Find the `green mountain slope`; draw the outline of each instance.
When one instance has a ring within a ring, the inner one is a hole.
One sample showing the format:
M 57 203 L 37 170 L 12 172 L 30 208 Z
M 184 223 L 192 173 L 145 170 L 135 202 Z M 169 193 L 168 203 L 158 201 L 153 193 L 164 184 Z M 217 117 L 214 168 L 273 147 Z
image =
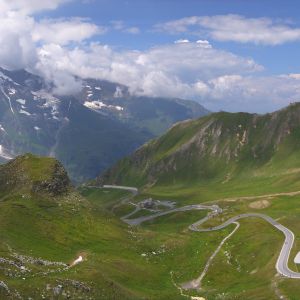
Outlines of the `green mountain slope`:
M 163 200 L 173 201 L 177 207 L 193 204 L 217 205 L 222 209 L 221 213 L 213 214 L 200 227 L 207 228 L 208 232 L 190 232 L 189 226 L 205 216 L 204 212 L 188 212 L 176 211 L 141 224 L 141 231 L 159 238 L 164 241 L 173 236 L 176 247 L 168 252 L 174 256 L 173 265 L 168 265 L 166 256 L 160 257 L 161 264 L 170 266 L 175 289 L 203 274 L 200 289 L 180 290 L 184 295 L 182 299 L 192 296 L 203 297 L 207 299 L 297 299 L 299 292 L 299 279 L 293 279 L 279 275 L 276 270 L 276 263 L 282 247 L 285 242 L 283 234 L 275 227 L 257 217 L 247 217 L 239 221 L 239 228 L 231 235 L 234 225 L 215 231 L 209 231 L 214 227 L 222 224 L 231 218 L 244 214 L 263 214 L 272 218 L 293 232 L 295 238 L 289 258 L 288 267 L 295 272 L 299 272 L 299 264 L 293 261 L 300 249 L 300 103 L 295 103 L 282 110 L 270 114 L 262 115 L 239 113 L 234 114 L 222 112 L 194 120 L 179 123 L 174 126 L 163 136 L 146 144 L 129 157 L 122 160 L 95 181 L 99 184 L 119 184 L 139 187 L 140 194 L 128 203 L 120 202 L 115 211 L 116 215 L 123 216 L 131 212 L 130 219 L 156 214 L 144 208 L 134 213 L 140 201 L 151 198 L 158 201 L 159 209 Z M 222 245 L 221 242 L 225 237 L 229 237 Z M 98 194 L 99 199 L 104 195 Z
M 98 182 L 119 183 L 141 186 L 140 194 L 134 197 L 123 191 L 83 187 L 80 192 L 73 188 L 61 164 L 53 159 L 24 155 L 1 167 L 0 171 L 0 299 L 42 299 L 187 299 L 192 296 L 209 299 L 277 299 L 282 296 L 288 299 L 297 299 L 300 292 L 298 280 L 278 276 L 275 267 L 284 239 L 282 233 L 268 223 L 258 218 L 246 218 L 239 221 L 240 227 L 221 247 L 218 253 L 211 259 L 219 245 L 234 230 L 234 224 L 218 231 L 196 232 L 189 230 L 189 225 L 206 216 L 208 211 L 176 211 L 134 227 L 126 225 L 119 218 L 132 212 L 131 218 L 154 214 L 156 210 L 166 210 L 163 200 L 171 200 L 177 208 L 189 204 L 219 205 L 223 213 L 211 216 L 202 226 L 208 228 L 221 224 L 230 218 L 245 213 L 264 213 L 295 233 L 295 240 L 290 256 L 289 268 L 297 273 L 298 266 L 292 261 L 300 249 L 300 216 L 299 120 L 299 104 L 275 113 L 264 116 L 220 113 L 197 120 L 177 124 L 164 136 L 147 144 L 102 177 Z M 200 290 L 180 290 L 181 285 L 201 276 L 210 258 L 211 262 L 202 280 Z M 146 207 L 139 203 L 150 197 L 158 201 L 157 207 Z M 83 261 L 73 266 L 73 262 L 81 256 Z
M 256 177 L 260 175 L 270 174 L 274 171 L 281 173 L 289 172 L 293 169 L 300 167 L 300 158 L 299 154 L 300 146 L 299 140 L 300 132 L 300 104 L 294 104 L 280 111 L 264 115 L 241 113 L 234 114 L 222 112 L 213 114 L 199 119 L 179 123 L 174 126 L 164 135 L 160 138 L 152 141 L 139 149 L 131 156 L 121 161 L 113 168 L 107 171 L 103 176 L 99 178 L 99 182 L 135 184 L 141 185 L 148 184 L 153 185 L 186 184 L 191 185 L 212 182 L 227 183 L 234 180 L 239 180 L 243 177 Z
M 112 207 L 120 198 L 129 197 L 128 193 L 89 189 L 82 191 L 83 196 L 74 189 L 62 165 L 53 158 L 38 157 L 27 153 L 0 167 L 0 299 L 84 299 L 88 300 L 109 299 L 183 299 L 170 280 L 170 272 L 173 268 L 175 256 L 172 252 L 166 253 L 164 263 L 159 263 L 160 258 L 153 255 L 166 243 L 170 249 L 174 248 L 174 236 L 151 232 L 129 227 L 112 214 Z M 152 257 L 144 258 L 143 253 L 152 253 Z M 83 261 L 73 265 L 81 256 Z
M 27 154 L 13 160 L 5 165 L 1 166 L 0 179 L 0 299 L 139 299 L 139 293 L 131 282 L 127 287 L 119 282 L 128 282 L 132 267 L 139 277 L 143 267 L 129 262 L 141 259 L 131 241 L 131 237 L 122 223 L 78 194 L 70 184 L 68 176 L 59 162 L 51 158 L 43 158 Z M 83 262 L 73 267 L 72 262 L 80 256 L 84 257 Z M 122 269 L 115 268 L 119 262 L 123 265 Z M 118 251 L 122 246 L 123 252 Z

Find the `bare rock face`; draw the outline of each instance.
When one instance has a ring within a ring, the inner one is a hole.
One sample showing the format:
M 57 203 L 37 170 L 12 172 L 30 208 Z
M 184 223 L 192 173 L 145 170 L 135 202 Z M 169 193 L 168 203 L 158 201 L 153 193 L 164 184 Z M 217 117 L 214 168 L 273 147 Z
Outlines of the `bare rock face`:
M 34 183 L 32 187 L 32 191 L 35 193 L 41 193 L 45 192 L 53 196 L 58 196 L 64 194 L 66 194 L 70 189 L 71 185 L 70 180 L 67 173 L 62 165 L 57 161 L 56 162 L 54 166 L 54 170 L 50 179 L 48 180 L 39 181 Z

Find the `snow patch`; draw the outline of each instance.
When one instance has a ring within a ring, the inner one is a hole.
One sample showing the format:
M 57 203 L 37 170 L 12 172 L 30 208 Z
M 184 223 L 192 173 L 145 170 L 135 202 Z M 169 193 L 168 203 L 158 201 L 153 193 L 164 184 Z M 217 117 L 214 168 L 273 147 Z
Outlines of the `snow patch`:
M 21 114 L 28 115 L 26 116 L 30 116 L 32 115 L 28 112 L 22 109 L 18 112 Z
M 21 103 L 19 104 L 25 105 L 26 104 L 26 100 L 22 99 L 17 99 L 16 102 Z
M 115 98 L 119 98 L 123 97 L 123 92 L 121 87 L 117 86 L 116 89 L 115 94 L 114 92 L 114 96 Z
M 56 116 L 59 114 L 58 107 L 60 100 L 49 93 L 43 90 L 39 90 L 41 91 L 33 92 L 32 93 L 34 96 L 34 100 L 44 100 L 45 102 L 42 107 L 47 108 L 51 108 L 51 114 L 53 119 L 59 120 L 60 119 Z
M 11 112 L 14 114 L 14 110 L 13 110 L 10 97 L 6 94 L 3 88 L 1 87 L 0 89 L 3 94 L 7 99 L 8 100 Z
M 103 89 L 100 87 L 94 87 L 95 90 L 99 90 L 99 91 Z
M 20 84 L 14 81 L 9 77 L 2 72 L 0 70 L 0 82 L 8 81 L 9 82 L 16 86 L 20 86 Z
M 9 95 L 15 95 L 16 94 L 16 90 L 13 88 L 9 88 L 8 91 Z
M 37 126 L 36 126 L 33 128 L 37 131 L 41 130 L 42 129 Z
M 8 154 L 5 148 L 1 145 L 0 146 L 0 157 L 1 157 L 8 160 L 13 158 L 12 156 Z
M 0 78 L 2 82 L 5 80 L 12 82 L 12 79 L 7 76 L 2 72 L 0 72 Z
M 83 261 L 83 257 L 81 256 L 80 256 L 70 265 L 73 266 L 74 266 L 82 262 Z
M 97 109 L 95 110 L 102 109 L 102 107 L 106 107 L 107 105 L 100 101 L 93 101 L 89 102 L 87 100 L 84 104 L 84 106 L 85 106 L 91 109 Z
M 2 125 L 1 123 L 0 125 L 0 131 L 6 132 L 6 131 Z
M 91 109 L 96 110 L 101 110 L 103 108 L 113 109 L 119 111 L 123 111 L 124 109 L 124 108 L 120 106 L 108 105 L 104 103 L 101 101 L 92 101 L 90 102 L 86 101 L 83 105 Z

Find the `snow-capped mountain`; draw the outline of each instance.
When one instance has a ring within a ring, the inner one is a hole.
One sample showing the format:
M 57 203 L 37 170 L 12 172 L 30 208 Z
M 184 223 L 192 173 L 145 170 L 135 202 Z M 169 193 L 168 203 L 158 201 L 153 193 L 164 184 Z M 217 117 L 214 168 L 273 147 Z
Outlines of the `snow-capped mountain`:
M 64 163 L 74 181 L 81 181 L 93 177 L 110 166 L 118 159 L 128 154 L 147 140 L 160 134 L 177 121 L 201 116 L 209 112 L 195 102 L 176 99 L 141 97 L 131 96 L 125 86 L 105 81 L 95 80 L 84 80 L 81 92 L 71 96 L 58 96 L 51 93 L 51 88 L 42 78 L 23 70 L 17 71 L 8 71 L 0 68 L 0 160 L 4 161 L 26 152 L 30 152 L 40 155 L 49 155 L 57 157 Z

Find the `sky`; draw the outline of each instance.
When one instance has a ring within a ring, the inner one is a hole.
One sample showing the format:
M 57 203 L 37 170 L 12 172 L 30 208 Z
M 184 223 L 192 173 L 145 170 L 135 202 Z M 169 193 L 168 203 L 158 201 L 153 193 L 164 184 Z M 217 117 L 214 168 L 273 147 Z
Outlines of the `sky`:
M 211 110 L 242 111 L 261 113 L 274 111 L 300 99 L 300 19 L 299 15 L 300 3 L 294 0 L 121 0 L 0 0 L 0 66 L 11 70 L 24 68 L 43 77 L 54 84 L 54 93 L 59 94 L 72 94 L 81 88 L 81 78 L 105 79 L 127 85 L 133 95 L 147 95 L 157 97 L 174 97 L 194 100 Z

